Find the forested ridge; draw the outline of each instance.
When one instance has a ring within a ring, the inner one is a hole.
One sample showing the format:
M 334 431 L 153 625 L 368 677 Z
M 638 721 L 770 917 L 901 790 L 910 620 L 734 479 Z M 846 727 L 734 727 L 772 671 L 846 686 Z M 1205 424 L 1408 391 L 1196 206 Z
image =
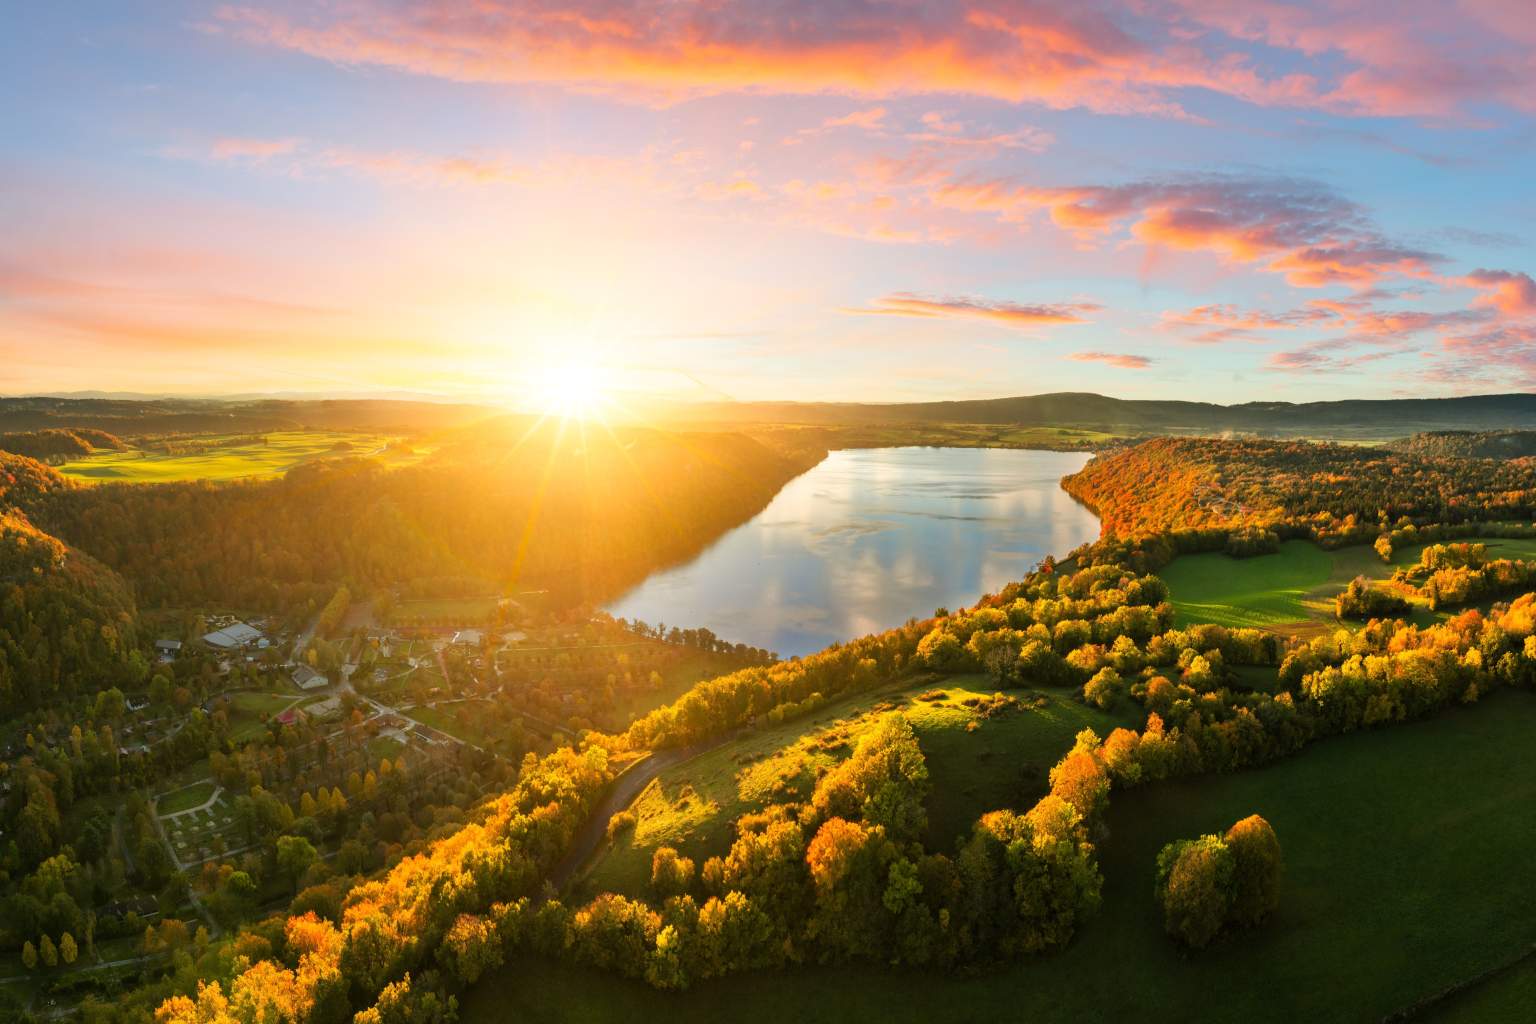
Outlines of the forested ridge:
M 563 431 L 554 421 L 534 426 L 515 421 L 472 427 L 420 466 L 389 470 L 359 456 L 298 466 L 279 480 L 229 483 L 113 484 L 48 492 L 33 504 L 35 519 L 90 552 L 129 578 L 145 606 L 221 605 L 275 610 L 324 600 L 342 583 L 360 593 L 390 585 L 421 595 L 546 590 L 563 603 L 609 599 L 660 566 L 691 557 L 724 531 L 760 511 L 785 482 L 820 459 L 821 450 L 776 451 L 742 435 L 622 430 Z
M 24 456 L 42 461 L 60 461 L 68 458 L 87 455 L 97 450 L 123 450 L 126 446 L 121 439 L 107 432 L 85 428 L 50 428 L 27 432 L 0 433 L 0 451 Z
M 1063 487 L 1099 514 L 1106 534 L 1132 537 L 1179 531 L 1243 527 L 1336 542 L 1368 541 L 1400 520 L 1439 523 L 1530 519 L 1536 515 L 1536 466 L 1521 462 L 1429 459 L 1371 447 L 1295 442 L 1164 437 L 1096 457 L 1078 473 L 1064 479 Z
M 55 699 L 111 686 L 139 684 L 147 677 L 147 663 L 138 649 L 136 606 L 120 576 L 94 559 L 37 527 L 18 506 L 33 504 L 50 496 L 72 492 L 73 486 L 35 460 L 0 452 L 0 711 L 11 712 Z
M 1422 457 L 1514 459 L 1536 457 L 1536 430 L 1499 430 L 1495 431 L 1438 431 L 1424 432 L 1392 442 L 1387 446 L 1393 450 Z

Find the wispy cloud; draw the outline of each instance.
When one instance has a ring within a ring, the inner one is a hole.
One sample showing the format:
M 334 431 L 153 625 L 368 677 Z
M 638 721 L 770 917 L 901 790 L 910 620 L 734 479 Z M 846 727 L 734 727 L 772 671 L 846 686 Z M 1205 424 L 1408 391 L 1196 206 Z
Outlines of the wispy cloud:
M 1148 357 L 1136 354 L 1114 353 L 1099 351 L 1085 351 L 1069 354 L 1067 358 L 1077 361 L 1102 363 L 1120 368 L 1137 370 L 1150 368 L 1154 361 Z
M 985 320 L 1016 328 L 1086 323 L 1085 314 L 1100 310 L 1100 306 L 1093 303 L 1028 304 L 964 297 L 931 298 L 904 292 L 886 295 L 867 308 L 849 308 L 846 312 L 864 315 L 885 315 L 922 318 L 956 318 Z
M 278 9 L 232 5 L 220 9 L 206 27 L 341 63 L 384 66 L 461 81 L 556 83 L 583 90 L 646 91 L 660 97 L 734 91 L 885 96 L 931 93 L 968 94 L 1056 107 L 1186 116 L 1181 96 L 1195 88 L 1258 104 L 1316 109 L 1341 114 L 1451 117 L 1491 101 L 1526 110 L 1536 109 L 1536 71 L 1529 60 L 1530 31 L 1519 4 L 1419 5 L 1384 16 L 1381 10 L 1337 0 L 1233 5 L 1222 0 L 1181 0 L 1159 5 L 1132 5 L 1096 0 L 1067 4 L 1007 3 L 980 7 L 954 0 L 915 5 L 884 1 L 799 7 L 792 18 L 767 0 L 724 0 L 706 7 L 655 0 L 484 0 L 470 5 L 431 0 L 357 0 L 349 4 Z

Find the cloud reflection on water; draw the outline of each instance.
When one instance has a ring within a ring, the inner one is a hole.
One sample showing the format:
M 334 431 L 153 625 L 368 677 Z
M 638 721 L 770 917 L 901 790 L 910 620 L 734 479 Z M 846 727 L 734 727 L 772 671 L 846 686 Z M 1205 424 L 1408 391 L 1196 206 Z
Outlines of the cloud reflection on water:
M 788 484 L 759 516 L 726 535 L 693 562 L 652 576 L 608 608 L 615 615 L 685 627 L 706 626 L 723 638 L 773 649 L 785 656 L 810 653 L 825 646 L 930 613 L 937 606 L 961 606 L 1021 576 L 1048 554 L 1061 555 L 1098 535 L 1098 519 L 1059 488 L 1059 478 L 1082 467 L 1086 454 L 982 449 L 901 448 L 833 452 L 817 467 Z

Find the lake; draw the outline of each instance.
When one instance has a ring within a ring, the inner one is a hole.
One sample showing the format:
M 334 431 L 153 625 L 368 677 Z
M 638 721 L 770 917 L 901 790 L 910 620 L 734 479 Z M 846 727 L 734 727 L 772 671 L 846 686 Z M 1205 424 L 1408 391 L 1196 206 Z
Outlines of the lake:
M 814 468 L 789 483 L 758 516 L 728 533 L 689 564 L 658 572 L 607 607 L 612 615 L 681 627 L 707 627 L 723 639 L 769 649 L 785 656 L 800 655 L 930 614 L 936 607 L 960 607 L 1025 575 L 1048 554 L 1059 556 L 1099 536 L 1098 518 L 1059 488 L 1059 478 L 1082 468 L 1089 454 L 995 449 L 909 447 L 835 451 Z

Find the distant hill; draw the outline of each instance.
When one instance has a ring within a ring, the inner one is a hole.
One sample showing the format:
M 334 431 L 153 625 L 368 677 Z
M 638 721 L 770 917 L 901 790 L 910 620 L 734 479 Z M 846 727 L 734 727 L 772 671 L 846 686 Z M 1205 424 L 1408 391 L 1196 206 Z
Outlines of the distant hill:
M 1470 431 L 1460 430 L 1423 432 L 1392 442 L 1390 447 L 1398 451 L 1422 457 L 1515 459 L 1536 456 L 1536 431 L 1525 430 Z
M 1069 426 L 1130 433 L 1242 431 L 1280 436 L 1303 436 L 1309 433 L 1386 438 L 1433 429 L 1485 430 L 1536 427 L 1536 394 L 1515 394 L 1423 399 L 1351 400 L 1307 403 L 1257 402 L 1228 405 L 1201 402 L 1119 399 L 1091 393 L 1056 393 L 1042 395 L 983 400 L 892 404 L 769 402 L 672 404 L 666 414 L 677 419 L 722 423 L 791 423 L 828 426 L 933 422 Z
M 299 429 L 431 431 L 465 426 L 502 412 L 488 406 L 393 400 L 167 399 L 48 397 L 0 398 L 0 432 L 29 432 L 56 429 L 95 430 L 128 437 L 158 434 L 259 433 Z
M 1280 437 L 1316 436 L 1384 440 L 1422 432 L 1536 430 L 1536 393 L 1417 399 L 1351 400 L 1307 403 L 1255 402 L 1230 405 L 1189 401 L 1120 399 L 1093 393 L 1055 393 L 985 400 L 883 404 L 771 402 L 632 402 L 640 420 L 659 419 L 670 425 L 736 429 L 743 425 L 783 424 L 843 428 L 887 425 L 964 424 L 1076 428 L 1122 434 L 1213 434 L 1237 432 Z M 302 429 L 432 432 L 465 428 L 507 414 L 495 406 L 395 399 L 179 398 L 138 399 L 116 396 L 0 398 L 0 433 L 83 427 L 126 437 L 173 433 L 254 433 Z

